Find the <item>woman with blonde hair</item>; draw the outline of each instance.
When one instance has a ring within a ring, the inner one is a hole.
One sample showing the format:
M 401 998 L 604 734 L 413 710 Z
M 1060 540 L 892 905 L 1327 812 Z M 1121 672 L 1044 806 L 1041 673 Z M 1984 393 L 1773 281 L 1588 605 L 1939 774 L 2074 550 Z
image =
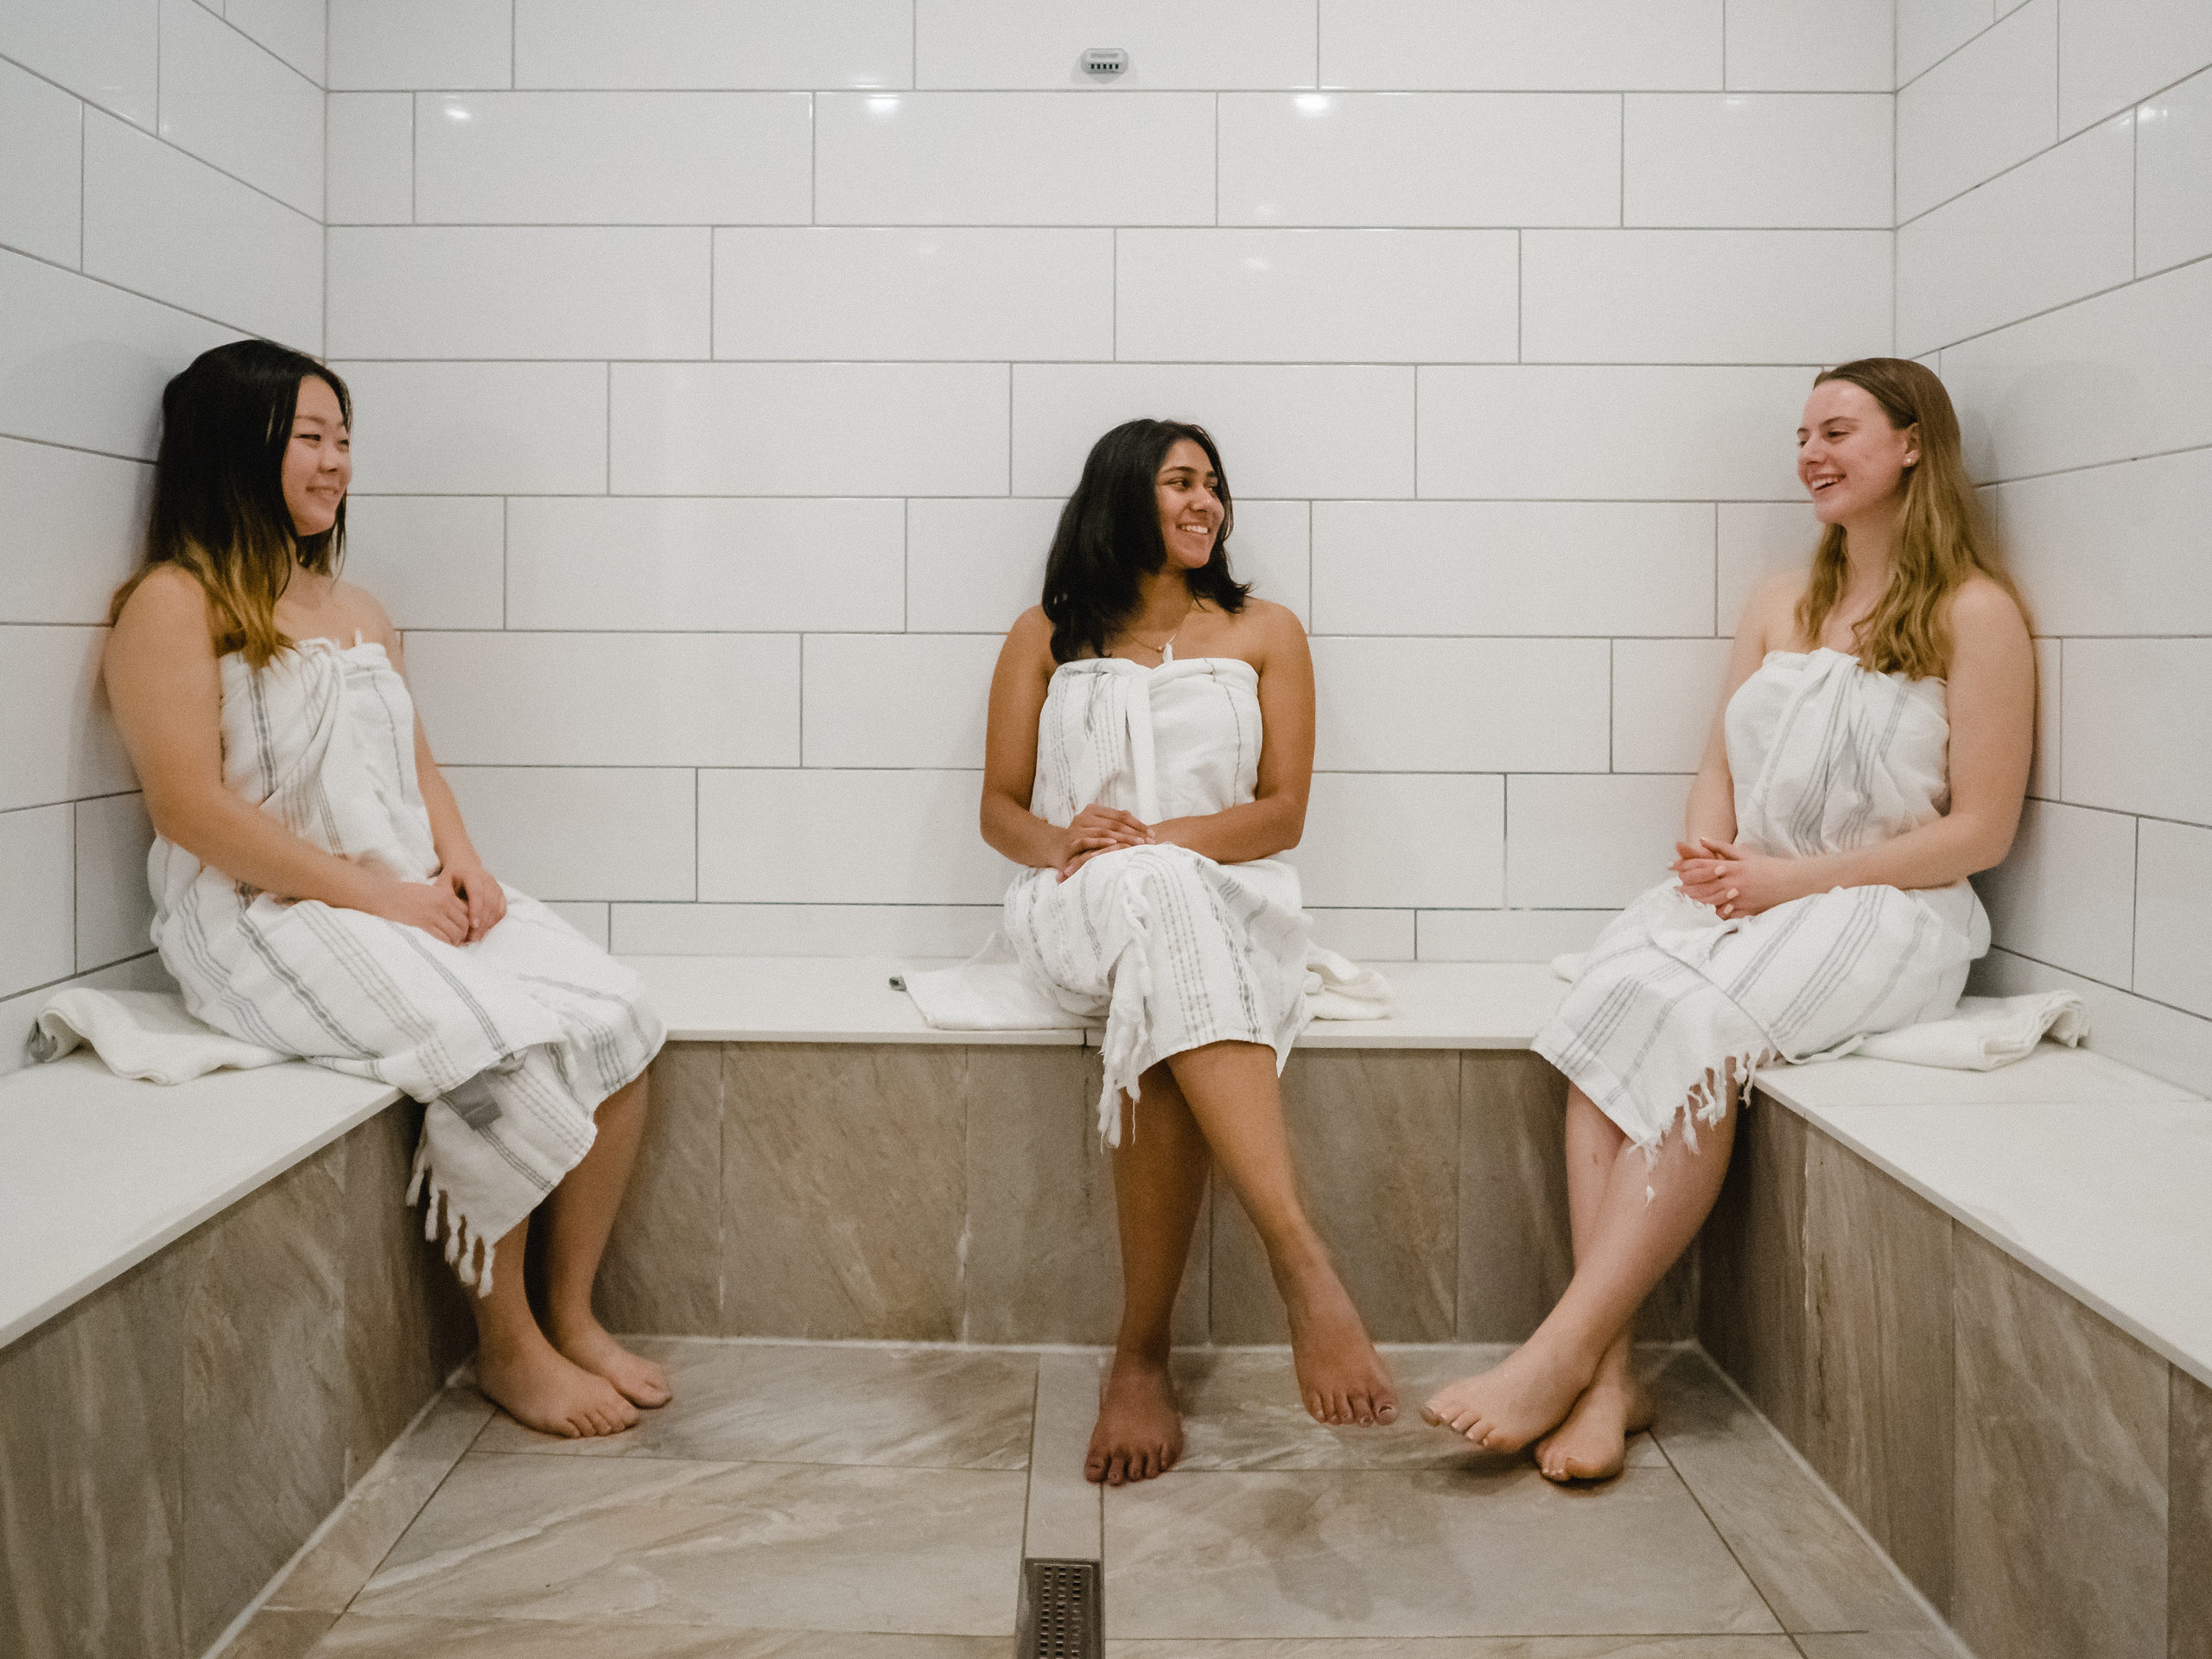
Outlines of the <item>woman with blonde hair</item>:
M 428 1104 L 415 1183 L 429 1182 L 429 1226 L 444 1211 L 448 1259 L 475 1288 L 482 1389 L 530 1427 L 570 1437 L 615 1433 L 670 1397 L 664 1370 L 620 1346 L 593 1315 L 591 1287 L 644 1128 L 647 1065 L 664 1035 L 635 976 L 533 899 L 503 887 L 478 857 L 410 700 L 400 638 L 373 597 L 340 579 L 353 408 L 343 380 L 312 358 L 251 339 L 205 353 L 166 387 L 146 563 L 116 594 L 103 677 L 157 835 L 149 859 L 156 944 L 194 1016 L 233 1037 L 396 1086 Z M 529 1217 L 543 1202 L 548 1323 L 542 1331 L 524 1296 L 521 1257 Z
M 1556 1306 L 1527 1343 L 1497 1369 L 1452 1384 L 1427 1402 L 1424 1417 L 1493 1451 L 1535 1445 L 1541 1471 L 1554 1480 L 1606 1478 L 1623 1468 L 1626 1435 L 1649 1425 L 1651 1409 L 1630 1370 L 1630 1332 L 1637 1308 L 1694 1236 L 1719 1194 L 1733 1137 L 1732 1107 L 1759 1066 L 1837 1052 L 1871 1034 L 1949 1014 L 1990 933 L 1968 876 L 2001 861 L 2016 831 L 2031 761 L 2035 692 L 2032 647 L 2020 601 L 1980 521 L 1950 399 L 1935 373 L 1907 359 L 1847 362 L 1817 377 L 1797 432 L 1799 476 L 1825 529 L 1810 568 L 1770 579 L 1748 601 L 1670 877 L 1642 895 L 1601 934 L 1559 1012 L 1533 1045 L 1568 1078 L 1567 1144 L 1575 1274 Z

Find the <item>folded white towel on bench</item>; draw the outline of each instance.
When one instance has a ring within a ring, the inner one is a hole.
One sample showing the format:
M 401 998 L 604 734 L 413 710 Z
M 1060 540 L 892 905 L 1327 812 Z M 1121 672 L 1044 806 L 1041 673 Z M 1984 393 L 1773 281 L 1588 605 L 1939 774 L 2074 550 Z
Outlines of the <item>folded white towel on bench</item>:
M 925 1022 L 934 1028 L 954 1030 L 1074 1030 L 1084 1027 L 1083 1018 L 1061 1007 L 1044 988 L 1026 976 L 1003 935 L 996 933 L 976 957 L 957 966 L 904 974 L 895 982 L 909 993 Z M 1305 989 L 1307 1018 L 1358 1020 L 1387 1018 L 1394 1004 L 1394 993 L 1382 975 L 1318 946 L 1309 946 Z
M 1914 1025 L 1866 1037 L 1815 1059 L 1833 1058 L 1852 1052 L 1870 1058 L 1952 1069 L 1990 1071 L 2026 1058 L 2045 1037 L 2069 1046 L 2079 1045 L 2089 1033 L 2089 1020 L 2086 1002 L 2074 992 L 2060 990 L 2000 998 L 1963 996 L 1952 1018 Z
M 56 993 L 41 1008 L 29 1040 L 34 1059 L 50 1062 L 88 1045 L 117 1075 L 166 1084 L 181 1084 L 220 1068 L 252 1069 L 291 1060 L 295 1056 L 232 1038 L 208 1027 L 187 1014 L 181 997 L 175 993 L 100 990 L 79 986 Z

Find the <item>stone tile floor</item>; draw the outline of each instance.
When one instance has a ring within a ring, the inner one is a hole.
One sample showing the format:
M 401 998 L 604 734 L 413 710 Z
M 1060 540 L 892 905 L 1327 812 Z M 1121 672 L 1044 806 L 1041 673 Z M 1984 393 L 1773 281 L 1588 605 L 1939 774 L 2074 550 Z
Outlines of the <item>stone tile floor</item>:
M 1662 1414 L 1619 1480 L 1599 1490 L 1560 1490 L 1522 1461 L 1474 1454 L 1417 1422 L 1358 1433 L 1318 1428 L 1299 1409 L 1281 1350 L 1197 1350 L 1178 1356 L 1192 1427 L 1186 1462 L 1166 1478 L 1096 1496 L 1065 1478 L 1083 1453 L 1079 1409 L 1037 1414 L 1041 1367 L 1061 1378 L 1096 1358 L 1024 1351 L 673 1339 L 645 1344 L 675 1370 L 677 1401 L 620 1438 L 568 1443 L 524 1431 L 461 1383 L 448 1390 L 366 1478 L 226 1652 L 226 1659 L 500 1659 L 550 1653 L 580 1659 L 999 1659 L 1010 1654 L 1025 1525 L 1043 1536 L 1032 1497 L 1033 1426 L 1039 1491 L 1058 1506 L 1052 1536 L 1103 1536 L 1109 1653 L 1128 1659 L 1931 1659 L 1962 1651 L 1929 1622 L 1890 1566 L 1695 1351 L 1650 1351 Z M 1498 1348 L 1386 1349 L 1408 1399 L 1501 1357 Z

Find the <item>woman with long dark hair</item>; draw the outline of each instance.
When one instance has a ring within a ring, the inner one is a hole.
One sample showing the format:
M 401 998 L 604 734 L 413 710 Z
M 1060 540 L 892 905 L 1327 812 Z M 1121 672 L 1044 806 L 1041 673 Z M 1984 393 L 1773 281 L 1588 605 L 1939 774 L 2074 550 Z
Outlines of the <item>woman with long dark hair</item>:
M 1306 1019 L 1310 936 L 1295 871 L 1274 857 L 1299 842 L 1310 787 L 1314 727 L 1312 660 L 1297 617 L 1236 582 L 1228 561 L 1234 507 L 1215 443 L 1198 426 L 1140 419 L 1099 439 L 1061 516 L 1048 560 L 1043 600 L 1010 630 L 993 677 L 982 821 L 985 840 L 1025 869 L 1007 894 L 1004 931 L 1027 976 L 1069 1012 L 1105 1020 L 1101 1127 L 1113 1153 L 1125 1300 L 1116 1352 L 1085 1464 L 1088 1478 L 1116 1484 L 1161 1473 L 1180 1455 L 1183 1429 L 1167 1369 L 1172 1313 L 1211 1163 L 1217 1164 L 1259 1231 L 1289 1317 L 1300 1394 L 1313 1418 L 1332 1424 L 1389 1422 L 1396 1413 L 1392 1384 L 1296 1195 L 1277 1074 Z
M 315 360 L 268 342 L 245 340 L 205 353 L 166 387 L 146 564 L 116 594 L 103 676 L 157 834 L 148 864 L 156 905 L 153 939 L 194 1016 L 234 1037 L 392 1084 L 428 1104 L 415 1181 L 428 1183 L 430 1228 L 444 1208 L 448 1259 L 476 1290 L 480 1386 L 522 1423 L 569 1437 L 614 1433 L 670 1396 L 664 1370 L 623 1350 L 593 1317 L 590 1291 L 645 1123 L 647 1065 L 664 1034 L 636 978 L 537 902 L 502 887 L 479 858 L 412 709 L 400 639 L 375 599 L 340 579 L 353 410 L 343 380 Z M 545 1202 L 548 1326 L 541 1331 L 524 1296 L 521 1259 L 528 1217 Z
M 1427 1403 L 1423 1415 L 1492 1451 L 1535 1445 L 1540 1469 L 1554 1480 L 1606 1478 L 1624 1467 L 1625 1436 L 1648 1425 L 1651 1409 L 1630 1370 L 1630 1327 L 1638 1306 L 1698 1231 L 1718 1195 L 1732 1148 L 1734 1103 L 1759 1066 L 1845 1050 L 1867 1035 L 1950 1015 L 1990 931 L 1968 877 L 2002 861 L 2016 831 L 2031 761 L 2035 694 L 2034 656 L 2022 607 L 1980 516 L 1949 397 L 1934 372 L 1910 360 L 1870 358 L 1819 375 L 1797 431 L 1799 476 L 1825 529 L 1810 568 L 1773 577 L 1748 601 L 1670 878 L 1643 894 L 1600 935 L 1559 1012 L 1532 1044 L 1569 1079 L 1566 1140 L 1575 1274 L 1558 1304 L 1526 1344 L 1495 1370 L 1451 1385 Z

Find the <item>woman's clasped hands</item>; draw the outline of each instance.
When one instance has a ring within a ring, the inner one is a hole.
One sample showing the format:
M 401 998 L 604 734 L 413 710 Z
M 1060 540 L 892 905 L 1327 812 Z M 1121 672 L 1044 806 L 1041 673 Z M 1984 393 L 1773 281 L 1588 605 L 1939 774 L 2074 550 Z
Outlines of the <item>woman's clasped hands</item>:
M 1089 861 L 1100 854 L 1128 848 L 1155 844 L 1156 839 L 1152 829 L 1133 813 L 1095 804 L 1084 808 L 1063 832 L 1057 863 L 1058 879 L 1065 882 Z
M 1771 856 L 1707 836 L 1676 843 L 1677 858 L 1669 868 L 1679 879 L 1683 892 L 1695 902 L 1713 907 L 1724 919 L 1755 915 L 1805 894 L 1792 866 L 1802 861 Z
M 455 946 L 480 941 L 505 916 L 505 894 L 499 883 L 480 864 L 468 867 L 449 866 L 427 883 L 388 878 L 379 883 L 372 897 L 359 907 L 390 920 L 420 929 L 443 942 Z

